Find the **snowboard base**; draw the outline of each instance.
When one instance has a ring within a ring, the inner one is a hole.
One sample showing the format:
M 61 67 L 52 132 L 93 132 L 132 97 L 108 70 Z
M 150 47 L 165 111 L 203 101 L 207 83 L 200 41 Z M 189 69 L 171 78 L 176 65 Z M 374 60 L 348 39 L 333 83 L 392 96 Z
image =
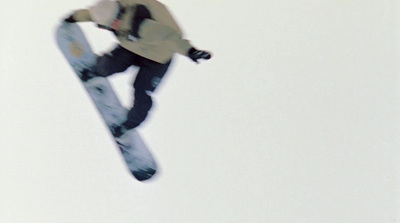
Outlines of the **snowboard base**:
M 85 36 L 80 27 L 76 24 L 62 23 L 57 29 L 56 34 L 56 38 L 58 46 L 79 79 L 83 85 L 108 128 L 111 132 L 111 126 L 118 126 L 126 120 L 128 110 L 122 106 L 110 83 L 107 78 L 101 77 L 94 77 L 86 81 L 82 81 L 81 74 L 84 69 L 89 71 L 96 63 L 97 57 L 93 52 Z M 135 178 L 141 181 L 149 179 L 157 172 L 157 166 L 154 158 L 137 130 L 133 129 L 126 132 L 118 138 L 114 139 L 129 169 Z

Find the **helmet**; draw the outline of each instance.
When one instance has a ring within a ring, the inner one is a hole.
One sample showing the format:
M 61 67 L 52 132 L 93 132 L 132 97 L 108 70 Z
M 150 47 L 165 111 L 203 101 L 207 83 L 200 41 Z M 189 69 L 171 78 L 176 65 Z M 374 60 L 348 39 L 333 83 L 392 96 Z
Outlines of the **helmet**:
M 100 25 L 107 26 L 111 26 L 111 25 L 116 18 L 117 15 L 119 10 L 119 7 L 117 2 L 112 0 L 100 0 L 98 3 L 88 9 L 93 21 Z

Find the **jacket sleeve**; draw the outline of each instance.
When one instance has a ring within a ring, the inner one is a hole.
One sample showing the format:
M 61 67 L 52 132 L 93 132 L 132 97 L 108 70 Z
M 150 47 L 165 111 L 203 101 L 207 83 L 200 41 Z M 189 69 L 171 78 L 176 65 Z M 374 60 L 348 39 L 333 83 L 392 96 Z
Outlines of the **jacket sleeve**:
M 93 21 L 91 17 L 88 9 L 82 9 L 75 11 L 73 14 L 73 18 L 78 22 L 80 22 Z
M 143 38 L 142 42 L 152 45 L 162 45 L 166 46 L 170 50 L 178 53 L 183 55 L 187 55 L 188 50 L 192 47 L 189 41 L 185 39 L 182 39 L 180 33 L 179 33 L 171 27 L 160 23 L 153 20 L 145 19 L 140 30 L 140 34 Z

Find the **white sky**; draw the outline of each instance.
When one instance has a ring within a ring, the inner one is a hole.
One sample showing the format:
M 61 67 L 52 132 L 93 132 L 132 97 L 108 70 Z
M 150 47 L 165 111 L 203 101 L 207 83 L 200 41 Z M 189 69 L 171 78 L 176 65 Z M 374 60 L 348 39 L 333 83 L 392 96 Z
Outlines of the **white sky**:
M 73 10 L 91 5 L 93 0 L 50 1 L 41 0 L 36 2 L 4 1 L 0 10 L 1 37 L 0 63 L 1 85 L 0 222 L 9 223 L 93 223 L 125 222 L 146 223 L 206 222 L 215 223 L 252 222 L 285 223 L 378 223 L 399 221 L 399 166 L 400 160 L 399 115 L 399 8 L 395 1 L 385 0 L 290 1 L 164 0 L 194 46 L 214 52 L 214 59 L 198 65 L 179 55 L 155 96 L 156 105 L 150 118 L 140 130 L 161 166 L 161 170 L 156 179 L 142 184 L 131 177 L 109 134 L 79 82 L 58 49 L 54 39 L 54 32 L 59 21 Z M 83 28 L 97 54 L 112 48 L 114 40 L 111 34 L 97 29 L 93 24 L 84 24 Z M 111 79 L 125 105 L 131 104 L 131 83 L 136 72 L 132 69 Z

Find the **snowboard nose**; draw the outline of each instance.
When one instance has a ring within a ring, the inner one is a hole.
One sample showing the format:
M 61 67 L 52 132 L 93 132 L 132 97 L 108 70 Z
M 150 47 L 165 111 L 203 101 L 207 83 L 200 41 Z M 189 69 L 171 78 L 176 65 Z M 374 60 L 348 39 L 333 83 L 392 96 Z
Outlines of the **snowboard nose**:
M 140 181 L 144 181 L 150 179 L 156 172 L 156 170 L 151 168 L 149 168 L 145 170 L 133 171 L 132 172 L 133 176 L 138 180 Z

